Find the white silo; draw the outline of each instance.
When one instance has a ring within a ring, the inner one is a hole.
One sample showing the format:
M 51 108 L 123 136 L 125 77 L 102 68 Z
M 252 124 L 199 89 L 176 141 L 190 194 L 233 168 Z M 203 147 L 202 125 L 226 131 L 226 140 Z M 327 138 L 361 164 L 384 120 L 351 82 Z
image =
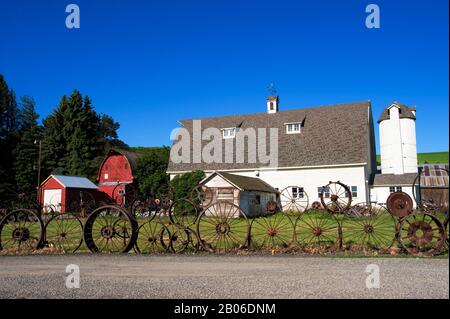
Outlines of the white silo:
M 379 125 L 380 143 L 381 167 L 382 174 L 394 174 L 417 173 L 417 159 L 416 136 L 415 122 L 416 118 L 416 109 L 413 107 L 409 107 L 394 101 L 390 106 L 386 107 L 382 113 L 378 121 Z

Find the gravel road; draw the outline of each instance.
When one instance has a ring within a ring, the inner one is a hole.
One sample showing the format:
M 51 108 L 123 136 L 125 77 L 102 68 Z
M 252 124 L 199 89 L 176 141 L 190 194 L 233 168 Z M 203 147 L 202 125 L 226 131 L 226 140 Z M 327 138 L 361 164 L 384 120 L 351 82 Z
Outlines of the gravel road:
M 254 298 L 449 298 L 449 259 L 379 258 L 342 258 L 320 257 L 278 256 L 225 256 L 207 255 L 185 256 L 165 255 L 161 256 L 131 255 L 106 255 L 77 254 L 71 255 L 19 256 L 0 256 L 0 298 Z M 67 273 L 65 272 L 67 264 L 77 264 L 80 268 L 80 289 L 68 289 L 65 285 Z M 380 274 L 380 288 L 366 289 L 366 266 L 373 263 L 379 266 Z

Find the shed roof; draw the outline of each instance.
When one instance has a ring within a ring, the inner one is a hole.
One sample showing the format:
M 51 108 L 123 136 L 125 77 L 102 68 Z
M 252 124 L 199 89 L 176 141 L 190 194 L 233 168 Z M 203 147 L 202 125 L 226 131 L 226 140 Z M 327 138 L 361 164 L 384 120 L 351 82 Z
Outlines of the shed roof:
M 374 179 L 373 186 L 412 186 L 415 178 L 416 178 L 417 174 L 418 173 L 407 173 L 405 174 L 375 174 Z
M 40 185 L 42 185 L 48 180 L 53 177 L 55 179 L 62 185 L 67 188 L 76 188 L 93 189 L 97 189 L 97 186 L 88 179 L 85 177 L 78 176 L 56 175 L 51 175 Z
M 202 184 L 211 179 L 213 176 L 218 175 L 237 187 L 241 190 L 246 191 L 258 191 L 272 193 L 277 193 L 278 191 L 268 184 L 262 180 L 258 178 L 251 177 L 238 175 L 225 172 L 215 172 L 201 182 Z

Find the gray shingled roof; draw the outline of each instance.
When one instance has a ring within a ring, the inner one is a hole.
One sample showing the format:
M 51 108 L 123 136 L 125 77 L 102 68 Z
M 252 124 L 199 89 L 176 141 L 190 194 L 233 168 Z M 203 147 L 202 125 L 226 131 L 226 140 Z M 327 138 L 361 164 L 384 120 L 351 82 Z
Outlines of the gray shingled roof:
M 358 102 L 355 103 L 305 108 L 292 110 L 280 111 L 274 114 L 262 113 L 235 115 L 206 118 L 202 119 L 202 130 L 208 127 L 224 128 L 237 127 L 241 129 L 251 128 L 278 128 L 278 167 L 287 167 L 366 163 L 370 162 L 369 156 L 370 140 L 370 129 L 373 135 L 373 126 L 369 125 L 368 116 L 371 112 L 370 102 Z M 247 159 L 244 163 L 226 163 L 223 159 L 223 163 L 175 163 L 169 161 L 168 172 L 190 171 L 198 169 L 203 170 L 218 171 L 232 169 L 251 169 L 268 166 L 264 163 L 248 163 Z M 300 134 L 286 134 L 285 122 L 303 122 Z M 179 121 L 191 133 L 190 154 L 192 160 L 192 119 Z M 224 158 L 225 150 L 223 145 L 222 157 Z M 208 141 L 203 141 L 202 146 L 206 145 Z
M 241 189 L 245 191 L 258 191 L 272 193 L 277 193 L 278 191 L 271 186 L 265 182 L 258 178 L 251 177 L 238 175 L 225 172 L 216 172 L 207 177 L 204 182 L 212 178 L 216 174 L 223 177 L 226 181 L 227 180 Z
M 407 173 L 405 174 L 375 174 L 374 179 L 373 186 L 402 186 L 406 185 L 411 186 L 413 185 L 414 180 L 418 174 L 416 173 Z
M 416 115 L 412 112 L 417 110 L 415 109 L 417 108 L 404 105 L 395 101 L 394 102 L 385 108 L 381 114 L 378 120 L 378 124 L 379 123 L 384 120 L 388 120 L 389 118 L 388 108 L 393 104 L 399 106 L 400 110 L 399 118 L 405 118 L 416 119 Z

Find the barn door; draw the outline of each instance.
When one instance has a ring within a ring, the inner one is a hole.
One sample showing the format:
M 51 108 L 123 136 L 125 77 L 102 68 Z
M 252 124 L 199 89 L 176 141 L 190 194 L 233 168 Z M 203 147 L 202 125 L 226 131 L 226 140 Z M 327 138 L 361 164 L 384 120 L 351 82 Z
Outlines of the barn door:
M 62 210 L 61 209 L 61 205 L 62 197 L 61 189 L 45 189 L 44 192 L 44 203 L 43 201 L 44 206 L 44 210 L 50 210 L 48 206 L 51 206 L 58 211 Z

